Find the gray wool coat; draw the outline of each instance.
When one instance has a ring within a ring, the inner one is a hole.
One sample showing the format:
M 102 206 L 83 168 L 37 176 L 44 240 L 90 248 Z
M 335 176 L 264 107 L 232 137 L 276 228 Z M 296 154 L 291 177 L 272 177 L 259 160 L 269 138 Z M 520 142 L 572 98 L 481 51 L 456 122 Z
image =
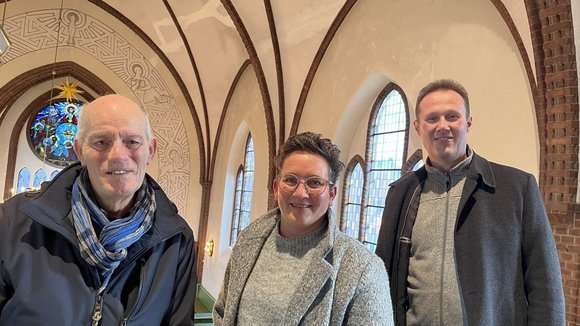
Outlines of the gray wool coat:
M 464 324 L 472 326 L 532 326 L 565 326 L 565 303 L 558 254 L 551 228 L 535 178 L 530 174 L 514 168 L 490 162 L 474 153 L 468 172 L 459 206 L 454 236 L 456 265 L 462 303 Z M 406 325 L 406 313 L 410 305 L 407 289 L 408 266 L 411 244 L 414 239 L 411 232 L 416 215 L 423 182 L 427 177 L 425 167 L 407 174 L 391 185 L 386 201 L 376 252 L 385 262 L 389 275 L 397 325 Z
M 331 210 L 329 210 L 329 235 L 322 241 L 326 248 L 324 256 L 316 257 L 311 261 L 302 281 L 302 287 L 291 299 L 288 309 L 279 313 L 283 315 L 283 322 L 279 325 L 394 325 L 387 273 L 381 260 L 355 239 L 347 236 L 338 230 Z M 239 302 L 247 280 L 266 240 L 280 219 L 280 209 L 274 209 L 258 219 L 242 232 L 233 250 L 226 270 L 223 284 L 213 310 L 214 325 L 236 325 Z

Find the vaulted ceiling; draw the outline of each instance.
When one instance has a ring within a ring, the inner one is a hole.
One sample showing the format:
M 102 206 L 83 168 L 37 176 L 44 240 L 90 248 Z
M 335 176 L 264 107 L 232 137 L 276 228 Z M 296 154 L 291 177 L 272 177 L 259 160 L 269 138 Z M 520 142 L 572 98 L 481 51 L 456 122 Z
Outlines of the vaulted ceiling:
M 132 29 L 166 60 L 165 64 L 176 73 L 176 77 L 190 98 L 194 113 L 199 121 L 206 154 L 210 153 L 227 96 L 237 75 L 247 59 L 251 62 L 259 82 L 265 109 L 275 125 L 270 127 L 272 131 L 277 130 L 276 141 L 281 142 L 291 129 L 296 108 L 303 97 L 309 75 L 318 57 L 322 56 L 334 33 L 351 8 L 361 1 L 351 0 L 314 1 L 308 0 L 279 1 L 211 0 L 178 1 L 174 0 L 142 1 L 110 0 L 105 1 L 91 0 L 10 0 L 4 8 L 8 18 L 15 7 L 27 6 L 33 12 L 41 1 L 43 7 L 74 9 L 84 2 L 90 2 L 109 14 L 111 19 L 118 20 Z M 520 18 L 525 10 L 522 0 L 491 1 Z M 515 21 L 515 26 L 531 54 L 531 45 L 528 21 Z

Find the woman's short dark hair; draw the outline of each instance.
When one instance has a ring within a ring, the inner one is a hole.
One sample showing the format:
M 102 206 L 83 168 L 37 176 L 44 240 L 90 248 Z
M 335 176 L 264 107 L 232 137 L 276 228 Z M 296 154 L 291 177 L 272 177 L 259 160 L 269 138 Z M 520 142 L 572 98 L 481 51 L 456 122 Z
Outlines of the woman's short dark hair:
M 463 99 L 466 111 L 466 118 L 470 117 L 470 110 L 468 94 L 466 90 L 461 84 L 456 81 L 449 79 L 441 79 L 432 82 L 427 85 L 419 92 L 416 103 L 415 112 L 416 118 L 420 117 L 419 116 L 419 105 L 425 96 L 429 94 L 438 90 L 451 90 L 457 92 Z
M 344 166 L 344 165 L 340 160 L 340 154 L 341 152 L 337 146 L 332 143 L 330 139 L 325 138 L 320 134 L 312 132 L 304 132 L 292 136 L 282 145 L 276 158 L 277 177 L 278 178 L 284 162 L 289 155 L 295 152 L 304 152 L 318 155 L 325 159 L 330 167 L 329 176 L 329 180 L 332 184 L 336 184 L 338 178 Z

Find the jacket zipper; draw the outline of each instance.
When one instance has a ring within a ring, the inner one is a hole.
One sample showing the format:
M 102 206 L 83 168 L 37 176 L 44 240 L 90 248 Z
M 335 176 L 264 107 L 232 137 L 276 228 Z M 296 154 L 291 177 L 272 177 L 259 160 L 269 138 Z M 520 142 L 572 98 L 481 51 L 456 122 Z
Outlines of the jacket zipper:
M 128 260 L 125 260 L 117 267 L 117 271 L 122 271 L 128 264 L 142 256 L 143 253 L 157 245 L 173 237 L 183 231 L 183 228 L 179 228 L 173 232 L 164 236 L 164 237 L 144 248 L 143 248 Z M 79 243 L 76 240 L 76 236 L 72 234 L 65 228 L 57 224 L 53 224 L 49 226 L 37 220 L 37 219 L 26 212 L 22 212 L 27 216 L 49 229 L 53 230 L 62 236 L 75 246 Z M 92 326 L 98 326 L 102 317 L 102 311 L 105 288 L 101 292 L 97 292 L 96 300 L 91 317 L 92 322 L 91 323 Z M 126 325 L 127 322 L 130 315 L 128 315 L 122 320 L 121 325 Z M 140 281 L 139 295 L 142 291 L 142 285 Z M 131 313 L 133 313 L 136 307 L 133 307 Z
M 141 269 L 139 287 L 135 303 L 132 308 L 130 312 L 123 318 L 120 325 L 122 326 L 126 326 L 128 321 L 133 314 L 137 306 L 138 302 L 141 297 L 141 294 L 143 289 L 143 285 L 142 281 L 144 276 L 144 269 Z
M 102 292 L 97 292 L 96 300 L 91 319 L 92 319 L 92 321 L 91 325 L 94 326 L 98 326 L 102 317 L 103 296 Z

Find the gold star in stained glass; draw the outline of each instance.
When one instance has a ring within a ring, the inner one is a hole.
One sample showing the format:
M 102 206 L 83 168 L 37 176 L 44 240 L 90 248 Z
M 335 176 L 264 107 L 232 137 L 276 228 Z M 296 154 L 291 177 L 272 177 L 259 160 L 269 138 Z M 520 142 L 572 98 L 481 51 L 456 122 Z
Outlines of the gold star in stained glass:
M 60 98 L 66 98 L 67 101 L 71 102 L 73 98 L 77 100 L 76 94 L 81 94 L 85 92 L 83 91 L 78 89 L 77 86 L 78 86 L 78 82 L 76 82 L 70 83 L 67 77 L 63 85 L 55 87 L 61 91 L 57 97 Z

